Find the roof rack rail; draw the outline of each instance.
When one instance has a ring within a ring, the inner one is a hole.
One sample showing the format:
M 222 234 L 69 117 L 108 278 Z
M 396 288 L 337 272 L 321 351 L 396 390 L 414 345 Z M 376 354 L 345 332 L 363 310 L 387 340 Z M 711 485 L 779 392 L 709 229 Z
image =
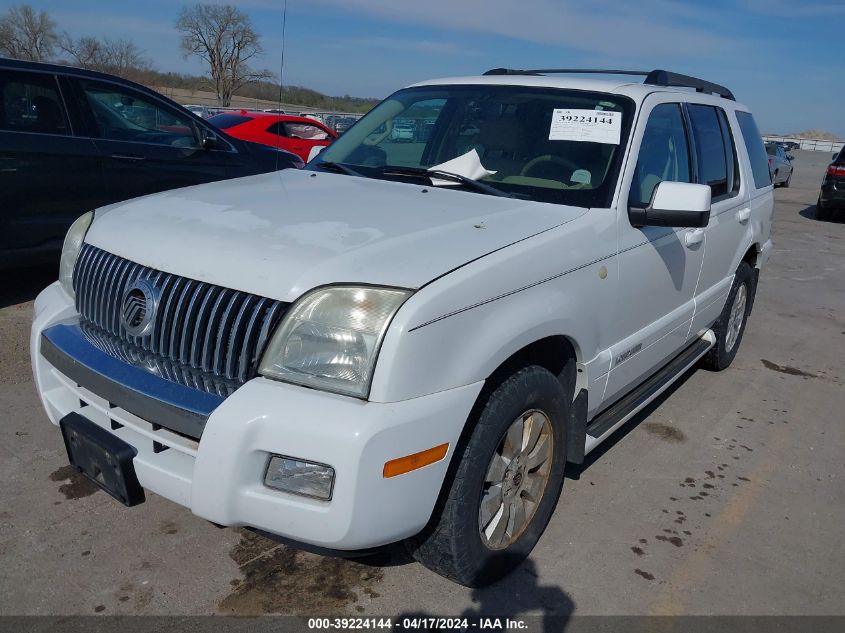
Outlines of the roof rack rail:
M 665 87 L 684 87 L 693 88 L 699 92 L 713 93 L 729 100 L 735 100 L 733 93 L 727 88 L 718 84 L 694 77 L 659 69 L 648 71 L 609 69 L 530 69 L 526 70 L 503 68 L 497 68 L 486 71 L 483 75 L 522 75 L 533 76 L 547 74 L 609 74 L 641 76 L 645 77 L 643 84 Z

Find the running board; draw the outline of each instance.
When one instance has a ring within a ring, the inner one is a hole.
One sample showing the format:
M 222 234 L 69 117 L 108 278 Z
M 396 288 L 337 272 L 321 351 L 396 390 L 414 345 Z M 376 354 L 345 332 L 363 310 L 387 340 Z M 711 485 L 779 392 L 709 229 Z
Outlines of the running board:
M 586 455 L 637 413 L 643 409 L 662 393 L 708 352 L 715 343 L 716 337 L 712 330 L 708 330 L 696 341 L 685 349 L 666 365 L 651 376 L 644 382 L 601 413 L 588 424 L 584 455 Z

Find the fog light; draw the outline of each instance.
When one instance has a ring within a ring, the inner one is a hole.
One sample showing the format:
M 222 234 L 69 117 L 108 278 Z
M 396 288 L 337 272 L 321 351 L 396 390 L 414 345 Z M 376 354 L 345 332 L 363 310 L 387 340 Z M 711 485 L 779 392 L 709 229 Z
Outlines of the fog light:
M 264 480 L 265 485 L 271 488 L 290 493 L 325 500 L 331 500 L 334 480 L 334 470 L 331 466 L 273 454 L 268 465 Z

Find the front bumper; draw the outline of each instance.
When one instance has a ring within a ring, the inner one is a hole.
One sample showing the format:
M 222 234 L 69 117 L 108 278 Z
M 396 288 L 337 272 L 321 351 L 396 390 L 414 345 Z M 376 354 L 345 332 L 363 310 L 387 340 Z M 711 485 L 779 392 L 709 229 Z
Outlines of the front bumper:
M 386 403 L 367 402 L 262 378 L 252 379 L 208 413 L 200 440 L 161 427 L 162 420 L 146 420 L 134 401 L 116 402 L 107 388 L 76 373 L 72 380 L 42 354 L 42 334 L 58 323 L 72 329 L 77 317 L 71 301 L 58 284 L 51 285 L 37 297 L 30 344 L 34 376 L 43 405 L 54 425 L 67 414 L 75 411 L 132 445 L 138 452 L 133 464 L 143 487 L 191 509 L 194 514 L 225 526 L 247 526 L 320 547 L 339 550 L 367 549 L 400 540 L 421 531 L 430 518 L 457 441 L 483 383 L 478 383 L 402 402 Z M 321 501 L 277 491 L 263 485 L 264 472 L 272 453 L 328 464 L 335 468 L 335 485 L 331 501 Z M 445 460 L 387 480 L 381 472 L 386 461 L 445 443 L 450 443 Z

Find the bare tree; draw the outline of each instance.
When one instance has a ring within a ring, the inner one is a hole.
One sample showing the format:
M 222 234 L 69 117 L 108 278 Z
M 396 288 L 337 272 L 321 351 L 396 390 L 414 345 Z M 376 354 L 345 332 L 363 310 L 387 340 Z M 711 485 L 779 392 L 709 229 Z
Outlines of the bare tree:
M 191 7 L 183 7 L 176 22 L 176 28 L 182 35 L 182 49 L 186 58 L 192 55 L 196 56 L 208 63 L 211 82 L 221 106 L 229 106 L 235 92 L 247 84 L 272 77 L 268 70 L 257 71 L 250 67 L 249 61 L 263 53 L 259 36 L 253 28 L 249 17 L 232 5 L 217 5 L 197 4 Z
M 36 12 L 30 5 L 12 6 L 0 19 L 0 55 L 21 59 L 36 61 L 43 61 L 52 57 L 57 40 L 55 23 L 45 11 Z
M 65 32 L 59 40 L 58 44 L 59 48 L 70 56 L 73 63 L 80 67 L 88 69 L 99 69 L 102 59 L 102 44 L 96 37 L 86 36 L 75 39 Z
M 65 32 L 59 40 L 58 46 L 71 57 L 72 61 L 80 67 L 99 71 L 130 78 L 139 72 L 149 69 L 151 65 L 140 48 L 131 41 L 123 39 L 114 40 L 107 38 L 101 40 L 90 36 L 85 36 L 75 39 Z

